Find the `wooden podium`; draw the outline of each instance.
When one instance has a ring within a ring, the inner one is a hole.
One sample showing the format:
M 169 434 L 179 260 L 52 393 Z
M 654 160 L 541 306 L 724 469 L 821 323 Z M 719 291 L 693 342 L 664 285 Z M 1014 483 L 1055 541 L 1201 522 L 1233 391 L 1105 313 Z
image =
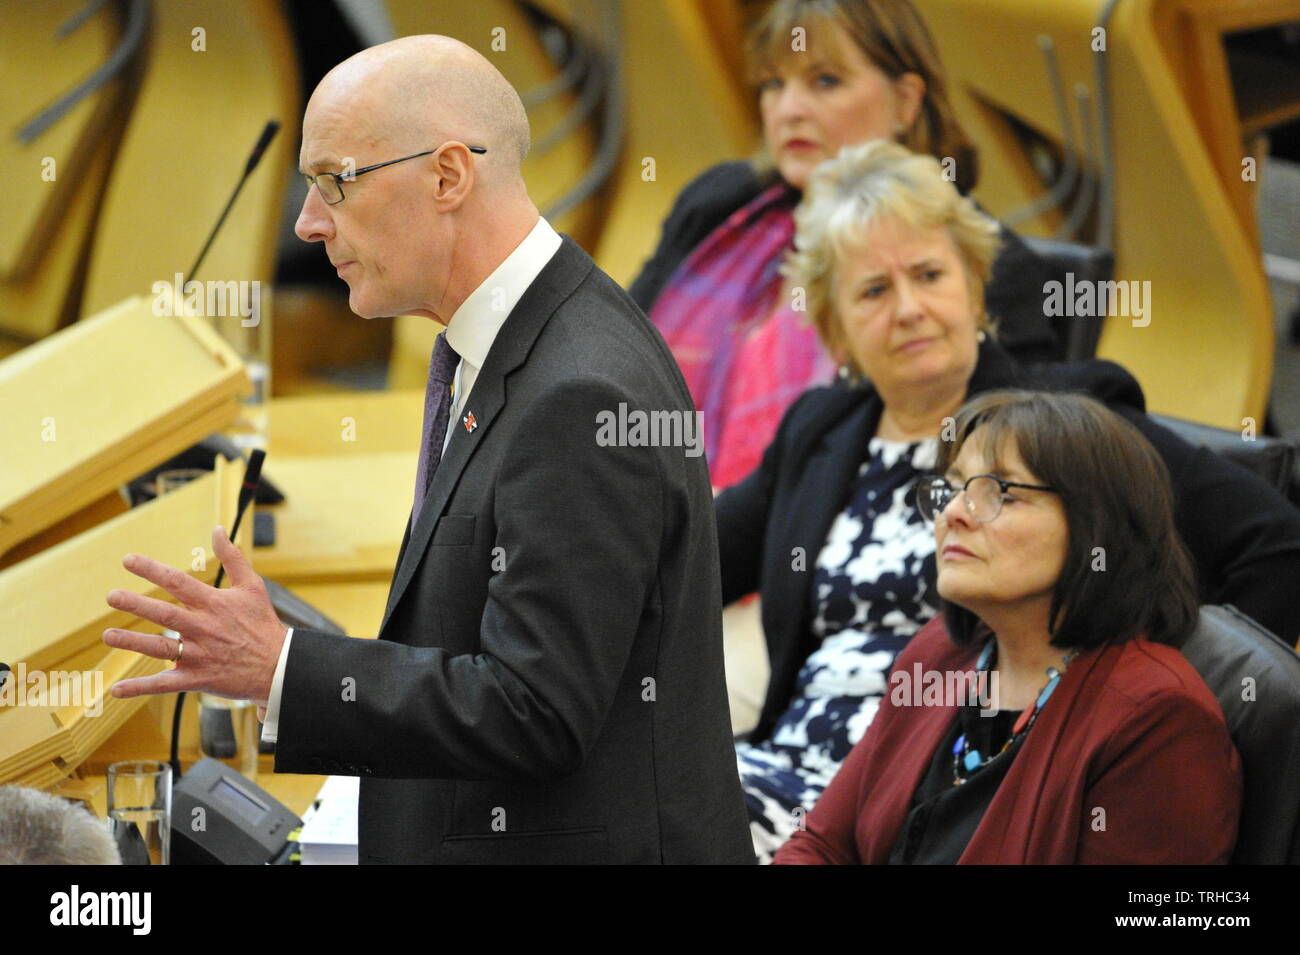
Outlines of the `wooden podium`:
M 202 317 L 154 315 L 151 299 L 133 298 L 23 349 L 0 363 L 0 476 L 0 555 L 18 543 L 72 515 L 138 475 L 234 421 L 239 413 L 239 397 L 251 388 L 239 358 Z
M 111 494 L 122 484 L 235 420 L 248 382 L 239 358 L 201 318 L 154 315 L 149 301 L 136 298 L 49 337 L 0 362 L 0 494 L 0 551 L 33 552 L 0 572 L 0 658 L 13 669 L 0 695 L 0 781 L 47 788 L 67 778 L 149 700 L 116 700 L 107 691 L 120 679 L 158 672 L 168 664 L 102 644 L 101 634 L 110 625 L 157 633 L 157 626 L 108 607 L 104 596 L 116 587 L 167 599 L 169 595 L 121 567 L 125 553 L 145 553 L 211 584 L 220 565 L 210 551 L 212 527 L 231 524 L 243 468 L 217 457 L 216 470 L 178 490 L 40 547 L 42 534 Z M 251 551 L 250 521 L 235 543 Z

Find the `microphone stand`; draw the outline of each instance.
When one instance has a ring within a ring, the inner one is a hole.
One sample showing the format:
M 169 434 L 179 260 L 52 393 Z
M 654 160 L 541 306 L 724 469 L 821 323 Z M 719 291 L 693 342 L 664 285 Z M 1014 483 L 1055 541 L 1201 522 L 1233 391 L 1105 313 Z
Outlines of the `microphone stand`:
M 181 286 L 183 294 L 185 284 L 195 275 L 206 256 L 214 240 L 224 223 L 247 180 L 260 162 L 262 156 L 280 128 L 280 123 L 275 120 L 269 120 L 264 127 L 249 157 L 244 170 L 214 227 L 209 234 L 196 259 L 185 276 Z

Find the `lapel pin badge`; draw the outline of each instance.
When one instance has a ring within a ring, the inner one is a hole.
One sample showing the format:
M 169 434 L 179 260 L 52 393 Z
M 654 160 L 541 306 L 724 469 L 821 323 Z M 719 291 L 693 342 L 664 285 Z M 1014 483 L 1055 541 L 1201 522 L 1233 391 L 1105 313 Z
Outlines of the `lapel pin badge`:
M 464 417 L 463 421 L 466 431 L 470 433 L 474 432 L 477 427 L 477 421 L 473 412 L 469 412 Z

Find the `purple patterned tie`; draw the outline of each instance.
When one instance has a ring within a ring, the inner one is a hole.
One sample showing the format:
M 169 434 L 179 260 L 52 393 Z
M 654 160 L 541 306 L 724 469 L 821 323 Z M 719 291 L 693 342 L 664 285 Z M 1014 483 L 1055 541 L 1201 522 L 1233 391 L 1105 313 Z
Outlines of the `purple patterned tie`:
M 421 447 L 417 469 L 414 504 L 411 521 L 413 528 L 418 518 L 428 486 L 441 458 L 451 404 L 451 387 L 460 357 L 450 345 L 444 332 L 437 337 L 432 353 L 424 408 L 424 440 Z

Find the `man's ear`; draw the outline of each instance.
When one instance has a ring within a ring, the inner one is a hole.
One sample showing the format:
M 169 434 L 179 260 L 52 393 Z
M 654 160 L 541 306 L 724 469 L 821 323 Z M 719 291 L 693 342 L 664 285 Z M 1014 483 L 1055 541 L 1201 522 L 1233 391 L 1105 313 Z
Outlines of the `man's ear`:
M 905 130 L 911 130 L 919 117 L 926 93 L 926 83 L 921 75 L 913 72 L 906 72 L 892 81 L 898 102 L 898 120 Z
M 456 210 L 465 202 L 475 185 L 476 171 L 473 161 L 473 155 L 464 144 L 454 142 L 446 145 L 433 157 L 435 161 L 435 185 L 434 200 L 440 212 L 448 212 Z

